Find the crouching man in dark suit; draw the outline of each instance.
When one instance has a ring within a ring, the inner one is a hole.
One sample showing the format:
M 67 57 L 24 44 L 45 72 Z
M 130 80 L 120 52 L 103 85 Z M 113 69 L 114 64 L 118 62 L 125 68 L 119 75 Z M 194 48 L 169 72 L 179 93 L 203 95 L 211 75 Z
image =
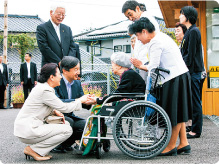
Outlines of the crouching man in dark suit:
M 31 57 L 33 56 L 29 53 L 26 53 L 25 56 L 25 60 L 26 62 L 22 64 L 21 63 L 20 71 L 20 75 L 21 85 L 23 85 L 24 96 L 25 100 L 27 99 L 28 95 L 28 91 L 31 91 L 33 87 L 37 84 L 37 68 L 35 63 L 31 62 Z
M 78 98 L 79 98 L 84 95 L 83 89 L 82 88 L 81 83 L 78 79 L 78 75 L 80 74 L 80 62 L 77 58 L 70 56 L 66 56 L 61 60 L 60 67 L 62 71 L 62 78 L 59 86 L 55 88 L 56 94 L 63 102 L 69 102 L 73 101 Z M 65 113 L 65 118 L 70 124 L 73 130 L 73 132 L 72 136 L 60 145 L 54 149 L 53 148 L 52 152 L 63 153 L 67 151 L 72 151 L 73 149 L 71 146 L 74 144 L 75 140 L 80 140 L 82 135 L 83 131 L 86 121 L 82 118 L 75 116 L 73 112 L 69 113 Z M 90 109 L 92 105 L 86 104 L 82 104 L 82 108 Z M 93 103 L 95 102 L 89 102 L 91 103 L 89 104 Z
M 9 82 L 8 81 L 8 76 L 7 65 L 3 63 L 2 64 L 3 56 L 0 56 L 0 109 L 5 109 L 4 104 L 3 106 L 4 102 L 4 95 L 6 88 L 7 87 Z

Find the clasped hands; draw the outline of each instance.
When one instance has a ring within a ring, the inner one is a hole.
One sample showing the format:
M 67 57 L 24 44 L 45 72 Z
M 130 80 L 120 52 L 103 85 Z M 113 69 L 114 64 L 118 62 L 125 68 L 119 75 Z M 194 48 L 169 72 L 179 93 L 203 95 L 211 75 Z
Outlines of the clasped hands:
M 84 95 L 78 99 L 82 102 L 81 103 L 88 105 L 94 105 L 98 102 L 96 102 L 97 97 L 93 94 L 86 94 L 88 95 Z

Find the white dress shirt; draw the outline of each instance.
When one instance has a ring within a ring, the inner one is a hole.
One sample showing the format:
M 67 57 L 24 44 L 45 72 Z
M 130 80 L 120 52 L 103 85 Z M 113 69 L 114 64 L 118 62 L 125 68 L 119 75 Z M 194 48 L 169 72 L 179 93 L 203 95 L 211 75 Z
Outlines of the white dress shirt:
M 60 23 L 58 26 L 50 19 L 51 22 L 55 30 L 58 37 L 61 43 L 60 30 Z
M 0 63 L 0 68 L 2 75 L 3 73 L 3 65 L 4 64 Z
M 26 62 L 28 74 L 28 78 L 31 78 L 30 69 L 30 61 L 29 63 L 27 62 Z

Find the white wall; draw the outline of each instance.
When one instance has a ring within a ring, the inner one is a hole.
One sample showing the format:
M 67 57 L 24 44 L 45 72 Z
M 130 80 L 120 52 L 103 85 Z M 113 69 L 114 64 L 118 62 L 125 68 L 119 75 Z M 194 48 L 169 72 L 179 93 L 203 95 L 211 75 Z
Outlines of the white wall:
M 99 57 L 104 58 L 108 58 L 112 55 L 113 51 L 113 40 L 112 39 L 110 40 L 102 40 L 101 43 L 101 47 L 105 47 L 101 49 L 101 56 Z M 110 48 L 111 49 L 106 49 L 106 48 Z

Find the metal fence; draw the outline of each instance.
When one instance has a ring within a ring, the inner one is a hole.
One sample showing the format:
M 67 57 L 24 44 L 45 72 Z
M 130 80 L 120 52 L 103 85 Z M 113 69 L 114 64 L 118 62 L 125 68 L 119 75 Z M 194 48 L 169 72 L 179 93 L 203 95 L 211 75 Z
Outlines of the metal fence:
M 107 94 L 109 94 L 115 91 L 118 86 L 119 82 L 119 76 L 113 74 L 111 69 L 111 65 L 107 64 L 82 64 L 82 75 L 81 79 L 82 87 L 83 89 L 85 94 L 94 94 L 99 97 L 101 97 Z M 8 109 L 12 105 L 12 101 L 13 91 L 19 90 L 23 87 L 20 84 L 20 62 L 9 62 L 8 64 L 9 78 L 9 85 L 7 89 L 7 105 Z M 42 66 L 39 64 L 37 64 L 37 67 L 39 68 Z M 38 73 L 40 72 L 39 70 Z

